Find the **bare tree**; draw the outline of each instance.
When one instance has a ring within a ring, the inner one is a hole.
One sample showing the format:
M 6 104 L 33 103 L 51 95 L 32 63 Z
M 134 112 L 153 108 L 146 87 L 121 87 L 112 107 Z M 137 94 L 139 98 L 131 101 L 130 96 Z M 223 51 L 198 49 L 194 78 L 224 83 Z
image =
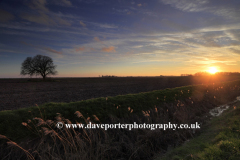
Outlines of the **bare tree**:
M 53 64 L 53 59 L 47 56 L 40 55 L 36 55 L 36 56 L 32 58 L 33 57 L 27 57 L 23 63 L 22 62 L 21 73 L 19 74 L 24 75 L 31 75 L 29 76 L 37 75 L 35 76 L 41 75 L 45 81 L 46 76 L 49 75 L 56 75 L 57 73 L 57 71 L 55 71 L 56 65 Z

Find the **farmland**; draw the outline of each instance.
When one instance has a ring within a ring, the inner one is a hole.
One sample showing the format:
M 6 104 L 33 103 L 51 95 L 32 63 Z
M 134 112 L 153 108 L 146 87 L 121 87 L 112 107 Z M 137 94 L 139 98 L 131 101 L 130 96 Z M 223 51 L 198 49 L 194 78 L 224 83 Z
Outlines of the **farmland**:
M 204 84 L 210 84 L 218 82 L 224 82 L 229 81 L 236 80 L 240 78 L 239 76 L 222 76 L 216 77 L 212 76 L 208 77 L 192 77 L 126 77 L 102 78 L 52 78 L 51 81 L 41 82 L 40 79 L 0 79 L 0 110 L 11 110 L 28 107 L 35 106 L 35 103 L 39 105 L 50 102 L 72 102 L 95 98 L 121 95 L 152 91 L 155 90 L 159 90 L 167 88 L 171 88 L 189 85 Z
M 19 86 L 19 91 L 24 86 L 26 91 L 30 91 L 30 87 L 36 86 L 32 90 L 34 94 L 39 92 L 43 94 L 45 88 L 47 98 L 49 93 L 54 96 L 62 94 L 62 98 L 71 98 L 71 95 L 67 95 L 70 91 L 82 89 L 81 86 L 85 86 L 85 91 L 91 90 L 93 94 L 98 88 L 98 93 L 102 98 L 96 98 L 87 100 L 68 103 L 45 103 L 55 101 L 48 99 L 43 99 L 43 104 L 38 106 L 4 111 L 0 111 L 0 139 L 0 151 L 5 154 L 1 157 L 9 157 L 10 160 L 16 157 L 28 158 L 26 156 L 32 156 L 38 159 L 39 155 L 45 159 L 52 159 L 49 155 L 59 158 L 65 158 L 69 156 L 81 156 L 81 159 L 114 159 L 151 159 L 159 153 L 164 154 L 171 148 L 175 146 L 179 146 L 187 140 L 199 134 L 201 130 L 196 130 L 196 133 L 189 129 L 168 130 L 164 131 L 160 129 L 155 131 L 138 129 L 130 131 L 122 129 L 104 131 L 100 129 L 96 130 L 84 130 L 77 131 L 64 129 L 63 131 L 56 129 L 56 124 L 59 120 L 65 123 L 89 123 L 90 121 L 94 123 L 104 123 L 115 124 L 119 123 L 126 124 L 130 124 L 134 122 L 141 124 L 145 123 L 152 124 L 163 124 L 169 122 L 179 124 L 191 124 L 197 122 L 204 125 L 209 118 L 209 110 L 218 106 L 234 100 L 240 95 L 240 80 L 230 81 L 239 77 L 210 77 L 160 77 L 116 78 L 66 79 L 52 79 L 46 82 L 42 82 L 37 79 L 33 79 L 29 82 L 27 79 L 15 80 L 2 80 L 2 86 Z M 17 143 L 26 150 L 19 151 L 19 149 L 13 150 L 9 153 L 12 148 L 7 148 L 6 144 L 12 144 L 17 147 Z M 142 93 L 121 95 L 119 91 L 126 91 L 131 92 L 140 92 Z M 201 84 L 179 87 L 175 87 L 178 85 L 186 85 L 188 84 Z M 164 87 L 168 89 L 157 90 L 156 86 L 160 88 Z M 42 95 L 37 95 L 35 99 L 41 98 Z M 55 92 L 50 89 L 55 85 Z M 73 115 L 79 112 L 80 116 Z M 12 92 L 18 90 L 12 88 Z M 220 83 L 224 81 L 229 81 L 231 82 Z M 152 91 L 146 92 L 149 88 Z M 55 146 L 50 148 L 46 146 Z M 118 96 L 111 97 L 115 94 Z M 84 93 L 83 90 L 79 94 Z M 98 120 L 94 119 L 98 116 Z M 36 139 L 28 141 L 32 138 Z M 66 150 L 62 150 L 63 146 Z M 25 154 L 27 149 L 29 152 Z

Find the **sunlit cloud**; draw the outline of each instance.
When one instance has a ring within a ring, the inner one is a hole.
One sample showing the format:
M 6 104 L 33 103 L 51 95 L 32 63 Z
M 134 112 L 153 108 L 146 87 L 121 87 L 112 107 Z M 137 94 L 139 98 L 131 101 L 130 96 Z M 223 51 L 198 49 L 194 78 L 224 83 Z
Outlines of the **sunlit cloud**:
M 239 20 L 240 19 L 239 16 L 240 12 L 237 6 L 221 5 L 217 5 L 211 1 L 209 0 L 170 0 L 160 0 L 160 2 L 171 5 L 173 7 L 186 12 L 204 12 L 211 13 L 215 15 L 221 16 L 229 19 L 235 19 Z
M 91 51 L 96 51 L 96 49 L 94 48 L 90 48 Z
M 49 47 L 46 47 L 38 45 L 33 45 L 33 44 L 22 41 L 20 43 L 24 45 L 30 46 L 38 49 L 46 51 L 52 53 L 58 54 L 62 54 L 62 52 L 55 50 Z
M 231 51 L 234 53 L 240 54 L 240 49 L 238 49 L 230 48 L 230 52 Z
M 11 0 L 3 3 L 4 10 L 0 8 L 0 55 L 12 55 L 17 54 L 23 56 L 37 54 L 46 54 L 54 57 L 59 66 L 63 65 L 68 66 L 74 65 L 79 68 L 83 64 L 97 68 L 96 66 L 101 64 L 105 70 L 108 63 L 110 67 L 139 66 L 143 66 L 147 69 L 154 68 L 162 68 L 162 71 L 168 70 L 176 75 L 179 70 L 188 72 L 194 72 L 199 69 L 203 70 L 210 66 L 239 68 L 240 60 L 240 23 L 239 18 L 240 12 L 236 5 L 236 1 L 227 2 L 223 0 L 216 1 L 206 0 L 162 0 L 141 2 L 133 1 L 113 1 L 107 4 L 107 1 L 85 0 L 72 1 L 68 0 L 27 0 L 23 1 L 18 1 L 20 9 L 11 4 Z M 120 72 L 124 73 L 123 68 Z
M 63 53 L 50 48 L 43 48 L 43 49 L 52 53 L 61 54 Z
M 103 47 L 101 51 L 104 52 L 116 52 L 115 47 L 113 46 L 109 46 L 111 47 Z
M 100 39 L 98 37 L 94 37 L 94 41 L 100 42 Z
M 84 48 L 86 47 L 78 47 L 80 48 L 76 48 L 76 52 L 83 51 L 87 50 Z
M 86 27 L 86 24 L 81 21 L 80 20 L 80 25 L 83 25 L 81 26 Z

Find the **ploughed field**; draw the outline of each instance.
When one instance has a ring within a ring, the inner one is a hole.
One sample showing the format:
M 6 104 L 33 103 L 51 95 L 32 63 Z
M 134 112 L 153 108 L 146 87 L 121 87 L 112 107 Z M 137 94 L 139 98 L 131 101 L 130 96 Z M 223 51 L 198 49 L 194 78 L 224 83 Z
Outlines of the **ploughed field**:
M 41 82 L 40 79 L 0 79 L 0 111 L 5 110 L 10 110 L 34 106 L 36 104 L 40 105 L 49 102 L 71 102 L 84 100 L 93 98 L 122 95 L 133 93 L 146 92 L 150 91 L 183 86 L 189 85 L 202 84 L 230 81 L 240 79 L 240 76 L 224 76 L 194 77 L 189 76 L 187 77 L 131 77 L 95 78 L 52 78 L 51 81 Z

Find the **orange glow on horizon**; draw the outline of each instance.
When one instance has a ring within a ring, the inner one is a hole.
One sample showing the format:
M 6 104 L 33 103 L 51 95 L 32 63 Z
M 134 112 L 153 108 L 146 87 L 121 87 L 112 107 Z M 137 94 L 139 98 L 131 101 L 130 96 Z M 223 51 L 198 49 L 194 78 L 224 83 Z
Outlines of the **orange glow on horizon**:
M 218 70 L 216 67 L 208 67 L 210 68 L 206 71 L 209 72 L 210 74 L 214 74 L 219 71 Z

